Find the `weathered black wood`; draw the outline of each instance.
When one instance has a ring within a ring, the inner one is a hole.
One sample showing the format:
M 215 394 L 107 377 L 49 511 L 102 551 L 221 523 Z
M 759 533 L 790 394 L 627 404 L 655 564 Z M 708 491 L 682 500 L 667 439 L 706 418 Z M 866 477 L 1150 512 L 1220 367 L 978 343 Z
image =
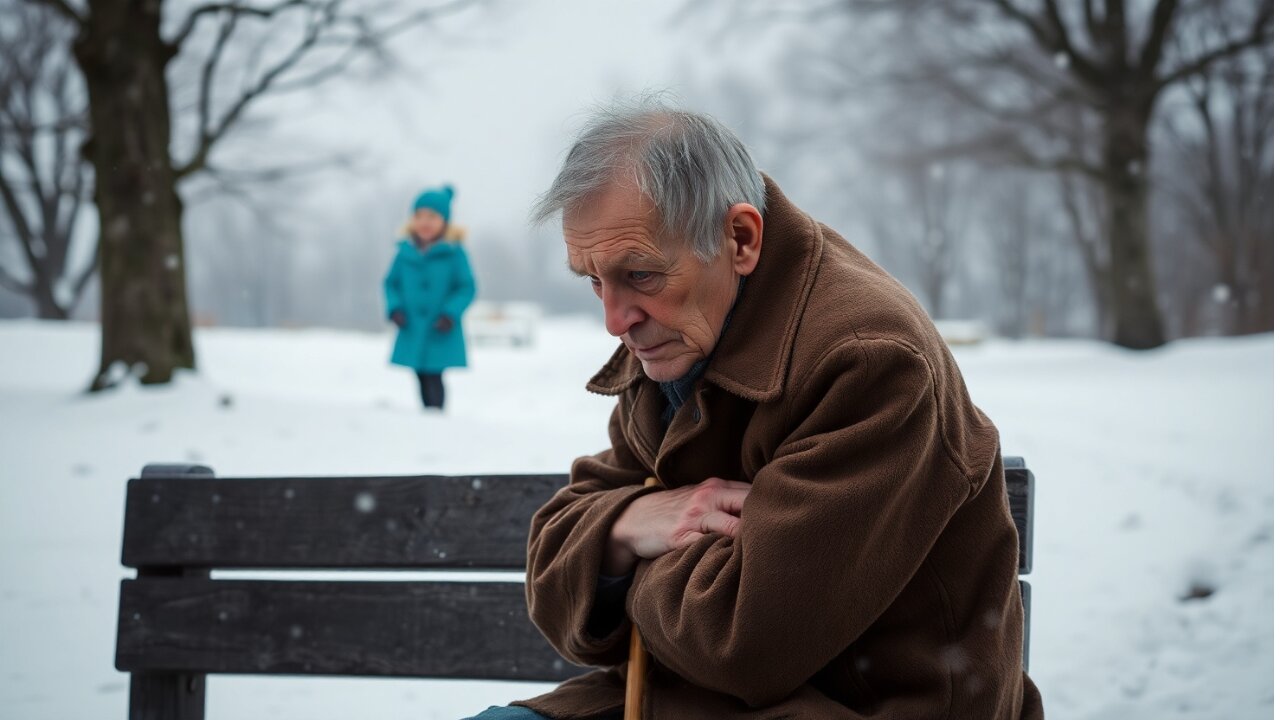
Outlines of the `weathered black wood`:
M 122 559 L 125 566 L 202 566 L 220 568 L 473 568 L 522 570 L 531 515 L 568 479 L 566 475 L 511 475 L 507 476 L 216 479 L 203 477 L 133 479 L 129 482 Z
M 122 581 L 116 667 L 131 672 L 175 671 L 201 673 L 296 674 L 498 679 L 502 680 L 559 681 L 585 672 L 560 658 L 528 619 L 522 583 L 494 582 L 352 582 L 144 579 Z
M 1026 581 L 1019 580 L 1019 585 L 1024 614 L 1023 649 L 1023 660 L 1024 672 L 1029 669 L 1030 641 L 1030 633 L 1032 598 L 1032 592 L 1031 585 Z
M 178 480 L 172 475 L 139 478 L 129 482 L 122 563 L 130 567 L 196 566 L 222 568 L 473 568 L 523 570 L 529 521 L 536 510 L 569 480 L 566 475 L 219 479 L 190 473 Z M 1005 470 L 1008 497 L 1020 538 L 1020 573 L 1031 569 L 1032 474 L 1022 467 Z
M 157 672 L 135 672 L 130 677 L 129 720 L 204 720 L 205 685 L 205 674 L 195 673 L 172 672 L 173 668 L 163 668 Z M 209 570 L 201 568 L 168 568 L 156 569 L 143 567 L 138 572 L 139 578 L 187 578 L 206 581 L 209 577 Z M 117 653 L 121 640 L 117 635 Z
M 204 720 L 205 676 L 176 673 L 132 673 L 130 680 L 129 720 Z
M 1032 558 L 1034 518 L 1034 474 L 1028 469 L 1022 467 L 1005 469 L 1006 489 L 1010 509 L 1019 537 L 1019 574 L 1029 574 L 1032 569 Z

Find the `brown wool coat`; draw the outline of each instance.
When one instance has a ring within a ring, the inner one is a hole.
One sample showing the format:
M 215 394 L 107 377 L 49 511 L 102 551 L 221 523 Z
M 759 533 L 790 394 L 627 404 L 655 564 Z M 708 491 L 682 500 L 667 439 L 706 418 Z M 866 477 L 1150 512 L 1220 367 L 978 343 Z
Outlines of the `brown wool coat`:
M 554 718 L 586 718 L 620 708 L 631 621 L 640 628 L 653 657 L 646 685 L 647 718 L 725 718 L 1009 720 L 1043 718 L 1039 692 L 1021 669 L 1022 615 L 1016 582 L 1017 537 L 1007 505 L 997 430 L 971 402 L 958 368 L 925 313 L 905 289 L 841 237 L 794 207 L 769 180 L 761 258 L 694 394 L 664 431 L 662 393 L 623 346 L 587 387 L 619 398 L 609 426 L 612 448 L 574 463 L 570 482 L 535 515 L 531 526 L 527 591 L 531 618 L 561 654 L 575 662 L 604 667 L 521 704 Z M 738 537 L 711 536 L 639 566 L 626 606 L 629 619 L 607 638 L 594 638 L 586 630 L 609 528 L 652 473 L 669 489 L 715 476 L 751 482 Z

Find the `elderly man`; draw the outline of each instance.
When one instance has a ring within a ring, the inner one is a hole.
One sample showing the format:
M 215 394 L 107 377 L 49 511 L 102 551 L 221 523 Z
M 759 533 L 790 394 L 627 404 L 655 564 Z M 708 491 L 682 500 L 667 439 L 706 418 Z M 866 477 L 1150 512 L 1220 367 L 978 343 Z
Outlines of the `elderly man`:
M 955 362 L 922 309 L 904 288 L 840 236 L 797 208 L 756 168 L 742 144 L 716 120 L 643 101 L 601 112 L 588 122 L 534 215 L 541 220 L 561 212 L 569 267 L 587 280 L 602 303 L 606 329 L 622 343 L 587 389 L 619 398 L 609 423 L 610 449 L 575 462 L 570 482 L 533 517 L 528 558 L 527 598 L 532 619 L 560 653 L 577 663 L 602 667 L 542 695 L 480 717 L 608 718 L 621 714 L 629 632 L 638 627 L 653 657 L 645 681 L 647 718 L 865 718 L 982 720 L 1044 717 L 1038 691 L 1021 669 L 1022 615 L 1016 580 L 1017 536 L 1007 505 L 997 430 L 972 403 Z

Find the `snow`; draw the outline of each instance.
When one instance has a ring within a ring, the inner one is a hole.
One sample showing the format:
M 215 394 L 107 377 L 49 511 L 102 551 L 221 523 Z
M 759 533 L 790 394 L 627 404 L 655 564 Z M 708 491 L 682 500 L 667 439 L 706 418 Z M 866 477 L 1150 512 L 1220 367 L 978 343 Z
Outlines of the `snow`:
M 0 321 L 0 683 L 0 717 L 24 720 L 125 717 L 129 677 L 112 669 L 119 580 L 131 574 L 118 564 L 125 481 L 149 461 L 201 462 L 225 475 L 564 472 L 574 457 L 604 448 L 610 400 L 590 395 L 582 387 L 615 346 L 596 320 L 543 319 L 533 347 L 473 346 L 471 369 L 447 374 L 448 409 L 444 414 L 419 410 L 412 374 L 386 365 L 390 335 L 326 331 L 199 329 L 196 340 L 201 369 L 164 388 L 125 387 L 92 397 L 82 393 L 96 365 L 98 338 L 93 325 Z M 1273 702 L 1273 339 L 1270 335 L 1243 339 L 1183 341 L 1154 352 L 1133 353 L 1086 341 L 987 342 L 955 349 L 976 402 L 1001 426 L 1005 453 L 1025 456 L 1037 479 L 1031 671 L 1054 719 L 1127 720 L 1134 718 L 1271 718 Z M 450 720 L 547 689 L 546 684 L 403 680 L 212 677 L 208 693 L 208 718 L 409 718 Z

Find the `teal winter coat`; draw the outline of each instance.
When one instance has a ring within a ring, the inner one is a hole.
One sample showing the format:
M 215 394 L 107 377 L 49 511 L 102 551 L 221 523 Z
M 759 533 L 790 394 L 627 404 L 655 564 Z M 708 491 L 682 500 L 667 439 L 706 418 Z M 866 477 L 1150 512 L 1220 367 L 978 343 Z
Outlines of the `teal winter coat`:
M 398 243 L 398 250 L 384 281 L 388 319 L 397 311 L 403 311 L 406 321 L 398 333 L 391 359 L 391 363 L 409 367 L 421 372 L 440 372 L 448 367 L 466 367 L 466 350 L 461 318 L 463 312 L 475 297 L 475 282 L 466 253 L 459 243 L 446 240 L 437 241 L 420 251 L 411 240 L 405 239 Z M 453 322 L 451 330 L 441 331 L 434 328 L 440 315 L 447 315 Z

